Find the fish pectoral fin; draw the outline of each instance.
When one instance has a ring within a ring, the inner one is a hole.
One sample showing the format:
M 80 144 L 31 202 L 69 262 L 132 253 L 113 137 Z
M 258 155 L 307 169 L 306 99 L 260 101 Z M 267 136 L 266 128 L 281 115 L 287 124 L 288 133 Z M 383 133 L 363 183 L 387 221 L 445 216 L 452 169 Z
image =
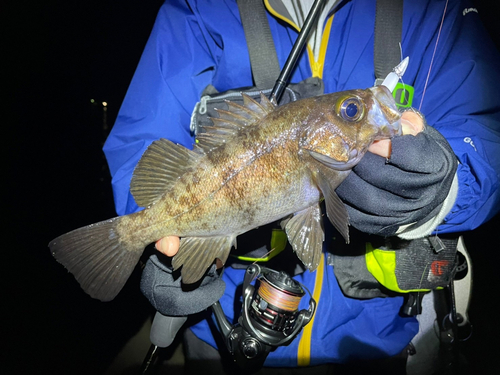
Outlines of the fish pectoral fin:
M 325 196 L 326 209 L 328 218 L 333 225 L 345 239 L 346 243 L 350 243 L 349 234 L 349 218 L 347 210 L 342 202 L 334 190 L 329 192 L 328 198 Z
M 326 210 L 328 218 L 333 225 L 345 239 L 347 244 L 349 241 L 349 218 L 347 210 L 343 203 L 336 193 L 335 190 L 338 185 L 337 183 L 334 187 L 329 181 L 338 181 L 338 172 L 324 168 L 318 172 L 317 177 L 318 183 L 325 199 Z M 328 176 L 329 172 L 337 174 L 334 176 Z
M 235 246 L 235 242 L 236 236 L 231 236 L 207 237 L 187 237 L 181 239 L 179 251 L 175 256 L 172 263 L 175 270 L 182 266 L 181 274 L 183 283 L 188 284 L 194 283 L 201 279 L 217 257 L 224 265 L 232 247 Z
M 130 190 L 137 204 L 141 207 L 146 207 L 157 201 L 166 191 L 170 190 L 176 180 L 197 162 L 202 155 L 170 141 L 166 139 L 159 139 L 151 144 L 146 150 L 135 168 L 130 186 Z
M 293 217 L 286 221 L 285 230 L 289 241 L 294 250 L 299 258 L 307 268 L 311 271 L 315 270 L 318 266 L 322 255 L 322 246 L 324 239 L 324 233 L 321 216 L 321 211 L 319 203 L 295 214 Z

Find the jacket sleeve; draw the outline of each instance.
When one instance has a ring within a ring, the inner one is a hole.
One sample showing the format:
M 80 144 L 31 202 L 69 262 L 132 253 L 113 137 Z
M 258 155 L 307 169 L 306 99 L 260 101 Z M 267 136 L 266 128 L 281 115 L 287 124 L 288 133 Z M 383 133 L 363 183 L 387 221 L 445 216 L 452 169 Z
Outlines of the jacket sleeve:
M 455 232 L 474 229 L 498 213 L 500 206 L 499 178 L 500 172 L 500 108 L 498 100 L 500 96 L 500 55 L 482 25 L 477 12 L 468 1 L 450 2 L 441 32 L 436 28 L 433 39 L 422 52 L 421 71 L 417 73 L 415 87 L 423 88 L 430 68 L 430 74 L 420 110 L 425 114 L 428 123 L 437 129 L 449 142 L 458 160 L 458 194 L 454 204 L 442 223 L 437 229 L 438 233 Z M 419 108 L 422 92 L 416 95 L 418 101 L 414 102 L 414 107 Z M 438 38 L 436 53 L 434 50 Z
M 135 212 L 139 209 L 129 191 L 129 186 L 135 166 L 150 143 L 162 137 L 191 148 L 194 139 L 189 129 L 191 113 L 203 90 L 211 81 L 214 68 L 220 48 L 208 35 L 200 19 L 185 2 L 166 2 L 160 9 L 150 36 L 123 102 L 112 130 L 104 146 L 104 151 L 111 172 L 116 210 L 119 215 Z

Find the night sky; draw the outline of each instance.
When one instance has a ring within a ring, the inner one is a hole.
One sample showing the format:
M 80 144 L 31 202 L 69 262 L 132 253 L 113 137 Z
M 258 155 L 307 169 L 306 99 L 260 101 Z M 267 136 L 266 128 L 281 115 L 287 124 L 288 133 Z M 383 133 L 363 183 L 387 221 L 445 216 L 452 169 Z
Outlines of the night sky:
M 113 302 L 103 303 L 92 299 L 81 290 L 72 276 L 51 257 L 47 244 L 55 237 L 78 227 L 115 216 L 109 174 L 101 148 L 118 111 L 162 1 L 158 0 L 75 1 L 50 0 L 46 1 L 19 2 L 1 8 L 2 45 L 2 114 L 3 154 L 2 195 L 5 208 L 2 231 L 2 251 L 4 256 L 1 268 L 0 370 L 2 374 L 102 374 L 128 339 L 137 332 L 144 320 L 154 312 L 139 290 L 140 270 L 136 270 L 123 290 Z M 498 318 L 498 230 L 498 218 L 466 236 L 467 246 L 472 254 L 475 267 L 475 294 L 471 311 L 475 334 L 464 346 L 474 369 L 486 374 L 497 365 L 496 343 L 487 344 L 486 340 L 500 337 Z M 500 13 L 485 1 L 479 1 L 478 8 L 496 43 L 500 45 L 498 20 Z M 101 102 L 109 103 L 105 110 Z

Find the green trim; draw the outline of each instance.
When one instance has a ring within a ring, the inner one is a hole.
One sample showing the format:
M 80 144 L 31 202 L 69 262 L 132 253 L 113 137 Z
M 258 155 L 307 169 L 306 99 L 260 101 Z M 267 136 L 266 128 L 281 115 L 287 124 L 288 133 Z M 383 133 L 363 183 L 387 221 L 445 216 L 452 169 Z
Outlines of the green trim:
M 398 283 L 395 271 L 397 265 L 396 262 L 396 252 L 393 250 L 374 249 L 370 243 L 366 243 L 366 252 L 365 257 L 367 269 L 382 285 L 390 290 L 401 293 L 418 292 L 426 292 L 431 289 L 418 289 L 404 290 L 400 289 Z
M 276 256 L 280 253 L 286 248 L 287 242 L 287 238 L 286 234 L 283 230 L 279 229 L 273 229 L 270 244 L 272 250 L 266 257 L 262 258 L 256 258 L 241 256 L 239 256 L 236 258 L 242 261 L 255 262 L 266 262 L 270 260 Z
M 398 82 L 393 92 L 393 97 L 396 103 L 396 104 L 399 109 L 404 108 L 409 108 L 412 106 L 414 95 L 414 88 L 410 85 Z

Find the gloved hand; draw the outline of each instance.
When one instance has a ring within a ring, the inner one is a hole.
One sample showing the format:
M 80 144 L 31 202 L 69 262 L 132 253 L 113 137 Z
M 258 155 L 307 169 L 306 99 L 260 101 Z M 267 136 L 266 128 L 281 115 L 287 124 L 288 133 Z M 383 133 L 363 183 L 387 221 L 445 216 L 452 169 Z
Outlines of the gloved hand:
M 165 264 L 165 256 L 161 254 L 151 256 L 143 270 L 140 287 L 142 292 L 159 313 L 168 316 L 184 316 L 200 312 L 210 306 L 221 298 L 225 289 L 225 283 L 219 276 L 214 265 L 203 279 L 200 285 L 192 290 L 188 291 L 183 290 L 181 284 L 181 278 L 174 279 L 173 270 Z M 177 237 L 167 237 L 175 242 Z
M 350 218 L 350 224 L 363 232 L 385 236 L 395 235 L 402 225 L 415 223 L 415 228 L 437 216 L 443 202 L 448 195 L 457 167 L 457 161 L 453 151 L 444 137 L 436 129 L 425 125 L 423 131 L 415 135 L 405 135 L 392 138 L 390 156 L 387 158 L 368 152 L 339 187 L 336 192 L 346 205 Z

